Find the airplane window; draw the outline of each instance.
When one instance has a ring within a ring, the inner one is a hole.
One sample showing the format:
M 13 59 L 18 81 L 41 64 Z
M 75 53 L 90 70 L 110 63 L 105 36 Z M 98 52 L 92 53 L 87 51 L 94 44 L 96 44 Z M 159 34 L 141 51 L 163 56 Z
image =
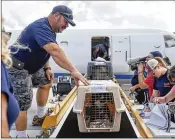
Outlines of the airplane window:
M 66 41 L 61 41 L 60 44 L 62 47 L 67 47 L 68 46 L 68 42 Z
M 164 35 L 165 47 L 168 48 L 175 47 L 175 36 L 171 35 Z

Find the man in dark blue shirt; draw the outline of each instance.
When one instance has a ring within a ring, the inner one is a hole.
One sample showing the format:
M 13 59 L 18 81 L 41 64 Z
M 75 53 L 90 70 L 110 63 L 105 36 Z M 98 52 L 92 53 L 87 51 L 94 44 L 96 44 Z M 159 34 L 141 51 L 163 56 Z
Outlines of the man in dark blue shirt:
M 45 107 L 48 97 L 49 90 L 51 86 L 51 81 L 53 78 L 53 73 L 52 73 L 48 63 L 50 57 L 51 55 L 56 64 L 70 72 L 75 81 L 76 85 L 78 85 L 78 80 L 81 80 L 86 86 L 88 83 L 82 75 L 72 64 L 66 56 L 64 52 L 60 46 L 56 41 L 56 33 L 61 33 L 68 27 L 68 23 L 75 27 L 75 23 L 73 21 L 73 14 L 71 9 L 62 5 L 54 7 L 52 11 L 48 17 L 42 18 L 35 21 L 27 26 L 21 33 L 19 37 L 14 45 L 22 46 L 27 49 L 17 49 L 11 45 L 11 51 L 16 53 L 12 55 L 13 61 L 13 67 L 9 71 L 12 80 L 14 92 L 20 107 L 21 112 L 16 122 L 17 137 L 27 137 L 26 128 L 27 130 L 27 115 L 26 111 L 30 108 L 32 100 L 33 95 L 32 88 L 32 84 L 39 86 L 37 93 L 37 114 L 33 120 L 33 125 L 41 125 L 45 117 Z
M 95 59 L 99 57 L 103 58 L 107 60 L 106 57 L 107 59 L 107 51 L 104 45 L 105 44 L 98 44 L 92 48 L 93 54 L 93 59 Z

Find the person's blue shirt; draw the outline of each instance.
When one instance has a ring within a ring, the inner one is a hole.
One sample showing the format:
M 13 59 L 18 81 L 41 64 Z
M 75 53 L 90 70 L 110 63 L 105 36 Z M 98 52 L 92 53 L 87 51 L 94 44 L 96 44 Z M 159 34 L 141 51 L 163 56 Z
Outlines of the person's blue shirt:
M 1 94 L 2 92 L 6 95 L 7 99 L 7 117 L 9 129 L 10 129 L 12 125 L 16 120 L 18 116 L 19 112 L 20 111 L 19 106 L 16 99 L 15 98 L 12 92 L 13 92 L 12 85 L 10 79 L 8 75 L 8 72 L 6 68 L 4 63 L 1 60 Z
M 131 80 L 131 85 L 134 86 L 138 84 L 139 84 L 138 74 L 138 70 L 136 70 L 135 69 L 134 74 Z M 144 73 L 144 77 L 146 77 L 147 74 L 144 70 L 143 75 Z M 148 91 L 148 89 L 141 89 L 144 91 Z
M 96 58 L 99 57 L 103 57 L 105 53 L 106 52 L 107 52 L 106 48 L 105 48 L 104 44 L 98 44 L 94 47 L 98 48 L 99 46 L 99 50 L 94 57 Z
M 133 78 L 132 76 L 131 82 L 132 86 L 134 86 L 138 84 L 139 84 L 138 74 L 138 70 L 135 70 L 134 73 Z M 144 77 L 146 77 L 147 74 L 144 70 L 143 75 L 144 73 Z
M 170 91 L 173 86 L 174 85 L 170 84 L 170 82 L 167 77 L 167 71 L 165 74 L 158 78 L 155 78 L 154 81 L 154 87 L 153 85 L 154 89 L 153 87 L 154 90 L 158 90 L 160 94 L 160 96 L 164 96 Z
M 22 45 L 26 47 L 28 47 L 28 49 L 18 49 L 18 52 L 15 54 L 14 55 L 17 59 L 25 63 L 24 69 L 28 70 L 30 74 L 31 73 L 35 73 L 36 72 L 44 66 L 50 57 L 50 54 L 42 47 L 45 45 L 51 42 L 53 43 L 57 43 L 56 40 L 56 33 L 52 31 L 52 29 L 48 21 L 48 18 L 41 18 L 28 25 L 21 33 L 19 37 L 15 43 L 17 45 Z M 10 47 L 12 52 L 16 52 L 17 50 L 17 48 L 13 47 L 13 45 Z
M 99 47 L 100 51 L 104 52 L 103 53 L 107 52 L 105 48 L 104 44 L 98 44 L 94 47 Z

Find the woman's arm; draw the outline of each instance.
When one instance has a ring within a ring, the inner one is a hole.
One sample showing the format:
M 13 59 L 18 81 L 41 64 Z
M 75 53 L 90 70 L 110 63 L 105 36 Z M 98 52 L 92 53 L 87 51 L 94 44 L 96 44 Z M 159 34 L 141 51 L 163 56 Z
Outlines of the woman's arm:
M 9 134 L 9 129 L 7 119 L 7 99 L 6 95 L 2 92 L 1 93 L 1 102 L 2 100 L 1 104 L 1 108 L 2 112 L 1 117 L 2 115 L 1 119 L 1 123 L 2 125 L 1 132 L 2 138 L 9 138 L 10 137 Z
M 154 103 L 167 103 L 173 99 L 175 98 L 175 86 L 173 86 L 173 87 L 170 91 L 169 93 L 162 97 L 156 97 L 154 101 L 156 102 Z

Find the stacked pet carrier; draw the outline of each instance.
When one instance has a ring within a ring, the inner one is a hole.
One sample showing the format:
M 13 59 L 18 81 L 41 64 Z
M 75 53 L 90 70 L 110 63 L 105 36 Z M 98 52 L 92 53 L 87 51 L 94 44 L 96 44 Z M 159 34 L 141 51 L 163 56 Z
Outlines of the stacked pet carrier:
M 78 91 L 77 100 L 74 106 L 73 111 L 77 114 L 79 130 L 81 132 L 118 132 L 120 129 L 121 114 L 124 110 L 121 106 L 121 99 L 118 86 L 111 80 L 109 80 L 113 77 L 112 70 L 112 66 L 110 62 L 104 63 L 99 63 L 92 62 L 88 63 L 88 71 L 87 75 L 89 80 L 90 85 L 86 86 L 81 83 L 80 84 L 78 88 Z
M 87 72 L 87 79 L 92 80 L 111 80 L 113 77 L 113 71 L 111 62 L 107 61 L 103 62 L 93 61 L 88 63 Z

